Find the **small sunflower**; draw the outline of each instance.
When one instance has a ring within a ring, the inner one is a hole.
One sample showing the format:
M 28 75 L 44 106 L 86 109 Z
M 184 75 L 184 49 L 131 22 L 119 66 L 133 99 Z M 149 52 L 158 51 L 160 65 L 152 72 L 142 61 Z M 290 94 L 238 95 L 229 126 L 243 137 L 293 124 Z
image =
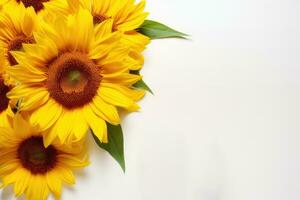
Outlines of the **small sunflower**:
M 135 0 L 125 0 L 127 1 L 121 0 L 56 0 L 45 4 L 46 9 L 55 14 L 63 13 L 68 14 L 78 11 L 81 7 L 90 11 L 93 16 L 93 22 L 96 24 L 100 23 L 108 19 L 113 19 L 113 30 L 116 30 L 124 32 L 129 32 L 136 29 L 140 27 L 148 15 L 149 14 L 144 12 L 145 5 L 145 1 L 141 1 L 141 2 L 135 5 Z
M 34 43 L 33 35 L 33 31 L 37 29 L 38 23 L 38 19 L 35 12 L 33 8 L 25 8 L 23 4 L 8 3 L 4 5 L 0 15 L 0 48 L 4 51 L 8 61 L 10 65 L 14 65 L 18 63 L 11 54 L 10 51 L 17 51 L 22 49 L 22 43 Z
M 93 17 L 94 23 L 100 23 L 107 19 L 112 18 L 114 22 L 113 23 L 113 30 L 120 31 L 124 33 L 123 38 L 123 42 L 126 42 L 136 50 L 140 51 L 144 50 L 145 46 L 150 42 L 149 38 L 139 33 L 135 30 L 141 26 L 148 15 L 149 14 L 144 12 L 145 5 L 145 1 L 142 1 L 137 4 L 136 5 L 134 0 L 126 0 L 128 1 L 120 0 L 79 0 L 82 1 L 81 5 L 85 5 L 87 6 L 91 5 L 91 10 Z M 72 0 L 68 0 L 71 4 Z
M 88 162 L 86 157 L 85 150 L 83 147 L 82 142 L 73 144 L 68 146 L 55 142 L 50 145 L 46 148 L 43 143 L 42 132 L 38 132 L 36 127 L 32 126 L 23 119 L 20 114 L 17 114 L 14 119 L 12 127 L 0 128 L 0 176 L 2 180 L 2 187 L 5 187 L 9 185 L 14 185 L 14 192 L 17 197 L 24 194 L 28 200 L 46 200 L 50 192 L 58 199 L 60 199 L 61 192 L 63 183 L 71 185 L 75 183 L 73 169 L 81 168 L 87 166 Z
M 140 75 L 129 74 L 132 63 L 123 61 L 128 57 L 129 49 L 120 44 L 120 32 L 112 32 L 113 21 L 109 20 L 94 26 L 92 16 L 89 11 L 80 9 L 78 13 L 71 15 L 66 18 L 58 18 L 54 24 L 43 23 L 39 31 L 34 34 L 35 44 L 23 44 L 24 52 L 11 52 L 19 64 L 11 67 L 7 70 L 10 76 L 20 83 L 9 92 L 8 97 L 15 100 L 22 99 L 20 110 L 29 113 L 31 122 L 38 125 L 44 130 L 50 128 L 49 133 L 45 134 L 45 144 L 49 145 L 57 136 L 62 143 L 71 140 L 81 140 L 86 134 L 89 126 L 101 142 L 107 142 L 107 131 L 106 122 L 116 125 L 120 123 L 118 108 L 123 108 L 134 112 L 140 108 L 135 102 L 144 96 L 145 91 L 132 89 L 132 85 L 141 79 Z
M 144 61 L 141 53 L 150 42 L 150 38 L 147 37 L 137 32 L 136 29 L 142 25 L 148 14 L 144 12 L 145 5 L 145 1 L 142 1 L 136 5 L 134 0 L 68 0 L 57 0 L 44 4 L 49 13 L 57 15 L 61 14 L 66 15 L 70 13 L 75 13 L 82 7 L 89 10 L 93 16 L 93 20 L 94 24 L 98 24 L 108 19 L 113 19 L 113 24 L 112 31 L 119 31 L 123 33 L 121 41 L 124 45 L 131 47 L 130 58 L 137 62 L 136 68 L 131 69 L 136 70 L 140 69 Z
M 147 37 L 135 31 L 142 25 L 149 13 L 144 12 L 146 2 L 144 0 L 139 2 L 138 4 L 135 4 L 135 0 L 126 0 L 128 1 L 120 0 L 79 0 L 82 6 L 89 7 L 92 14 L 94 23 L 97 24 L 102 22 L 107 19 L 113 19 L 113 31 L 119 31 L 123 33 L 121 38 L 121 42 L 126 46 L 130 46 L 131 50 L 128 59 L 131 59 L 131 62 L 136 62 L 136 66 L 130 69 L 132 70 L 140 70 L 144 61 L 143 57 L 141 53 L 150 42 L 150 38 Z M 68 0 L 71 5 L 73 0 Z

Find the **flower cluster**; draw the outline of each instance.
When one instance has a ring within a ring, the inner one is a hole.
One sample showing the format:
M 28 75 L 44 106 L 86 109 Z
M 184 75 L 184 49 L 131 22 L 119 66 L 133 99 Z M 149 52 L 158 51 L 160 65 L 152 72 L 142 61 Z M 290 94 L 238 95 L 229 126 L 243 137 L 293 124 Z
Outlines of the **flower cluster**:
M 121 109 L 131 113 L 140 109 L 137 103 L 144 96 L 146 91 L 151 91 L 142 79 L 140 73 L 144 60 L 142 53 L 151 39 L 173 37 L 185 37 L 183 34 L 157 22 L 146 20 L 148 13 L 144 12 L 145 1 L 137 3 L 132 0 L 0 0 L 0 176 L 2 183 L 2 187 L 13 185 L 16 196 L 25 195 L 28 200 L 45 200 L 51 192 L 56 199 L 60 199 L 62 184 L 74 184 L 73 169 L 85 167 L 89 164 L 85 143 L 87 134 L 91 133 L 99 147 L 109 152 L 120 164 L 125 171 L 125 165 L 123 151 L 123 138 L 119 113 Z

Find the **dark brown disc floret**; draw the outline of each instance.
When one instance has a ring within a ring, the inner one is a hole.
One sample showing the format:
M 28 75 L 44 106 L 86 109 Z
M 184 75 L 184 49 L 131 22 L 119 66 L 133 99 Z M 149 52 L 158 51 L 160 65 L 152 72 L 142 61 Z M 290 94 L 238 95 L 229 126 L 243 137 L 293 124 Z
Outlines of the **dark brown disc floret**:
M 55 148 L 54 146 L 44 147 L 43 140 L 42 136 L 33 136 L 29 138 L 20 143 L 19 147 L 18 148 L 18 158 L 21 162 L 22 166 L 27 169 L 33 174 L 44 174 L 51 170 L 56 166 L 57 162 L 57 158 L 58 152 Z
M 46 84 L 51 97 L 57 101 L 61 105 L 68 109 L 78 108 L 92 101 L 93 98 L 96 94 L 99 87 L 101 81 L 100 68 L 91 60 L 85 54 L 78 52 L 67 52 L 59 56 L 50 63 L 48 67 L 48 78 Z

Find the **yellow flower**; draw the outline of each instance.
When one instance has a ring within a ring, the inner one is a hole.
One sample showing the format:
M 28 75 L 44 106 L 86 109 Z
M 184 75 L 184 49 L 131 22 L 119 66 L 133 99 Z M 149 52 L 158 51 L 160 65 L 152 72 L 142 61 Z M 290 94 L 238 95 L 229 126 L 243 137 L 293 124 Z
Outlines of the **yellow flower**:
M 81 7 L 90 11 L 93 16 L 93 20 L 95 24 L 97 24 L 111 18 L 113 19 L 113 29 L 125 32 L 134 30 L 140 27 L 148 15 L 149 14 L 144 12 L 145 5 L 145 1 L 141 1 L 141 2 L 135 5 L 135 0 L 125 0 L 127 1 L 121 0 L 57 0 L 55 1 L 51 1 L 44 5 L 49 12 L 56 14 L 62 13 L 66 15 L 72 13 L 77 12 Z
M 12 127 L 0 128 L 0 176 L 2 180 L 2 187 L 5 187 L 9 185 L 14 185 L 14 192 L 17 197 L 25 193 L 27 200 L 44 200 L 48 198 L 49 193 L 53 193 L 56 199 L 60 199 L 61 192 L 63 183 L 71 185 L 75 183 L 74 175 L 72 169 L 81 168 L 88 165 L 88 163 L 82 143 L 77 143 L 67 146 L 56 142 L 50 145 L 46 148 L 43 143 L 42 133 L 28 123 L 18 114 L 17 114 L 14 119 Z
M 18 63 L 16 61 L 13 57 L 9 51 L 13 51 L 22 50 L 22 43 L 34 43 L 33 36 L 33 31 L 37 29 L 38 23 L 38 19 L 35 12 L 33 8 L 25 8 L 23 4 L 8 3 L 4 5 L 0 15 L 0 49 L 5 52 L 5 55 L 10 65 L 14 65 Z
M 136 29 L 140 27 L 148 15 L 149 14 L 144 12 L 145 5 L 145 1 L 142 1 L 136 5 L 134 0 L 58 0 L 56 1 L 52 1 L 45 4 L 45 8 L 48 10 L 49 14 L 59 15 L 60 14 L 67 15 L 70 13 L 76 13 L 82 7 L 89 10 L 93 16 L 93 20 L 94 24 L 98 24 L 108 19 L 113 19 L 113 31 L 119 31 L 123 33 L 121 41 L 124 45 L 131 47 L 130 58 L 136 61 L 139 65 L 131 70 L 136 70 L 140 69 L 144 61 L 141 53 L 150 42 L 149 38 L 137 32 Z
M 45 144 L 49 145 L 57 136 L 62 143 L 72 140 L 79 140 L 85 136 L 89 126 L 101 142 L 107 142 L 107 131 L 106 122 L 116 125 L 120 123 L 117 107 L 125 108 L 129 111 L 135 111 L 140 108 L 135 102 L 144 96 L 145 91 L 132 89 L 132 85 L 141 79 L 141 76 L 128 73 L 132 63 L 123 61 L 128 57 L 128 48 L 120 45 L 120 32 L 111 33 L 113 22 L 109 20 L 94 26 L 92 15 L 86 10 L 79 9 L 79 12 L 66 18 L 58 18 L 54 24 L 43 23 L 39 31 L 34 34 L 35 44 L 23 44 L 24 52 L 12 52 L 19 64 L 11 67 L 7 71 L 11 77 L 21 83 L 9 92 L 8 97 L 12 99 L 22 99 L 21 111 L 30 112 L 30 121 L 34 124 L 38 124 L 43 130 L 50 129 L 46 136 Z

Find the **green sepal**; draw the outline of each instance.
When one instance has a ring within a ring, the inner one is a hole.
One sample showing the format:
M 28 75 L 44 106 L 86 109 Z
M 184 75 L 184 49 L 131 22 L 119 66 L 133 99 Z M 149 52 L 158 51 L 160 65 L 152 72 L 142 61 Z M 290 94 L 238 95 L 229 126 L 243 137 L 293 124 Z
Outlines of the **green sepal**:
M 133 83 L 133 87 L 137 89 L 141 89 L 145 90 L 149 92 L 153 95 L 154 94 L 150 87 L 142 80 L 140 80 L 134 84 Z M 131 74 L 140 75 L 140 70 L 130 70 L 130 72 Z
M 105 150 L 118 162 L 122 169 L 125 174 L 126 167 L 125 169 L 124 147 L 123 133 L 122 130 L 121 125 L 117 125 L 117 126 L 107 123 L 108 141 L 108 143 L 102 143 L 92 131 L 92 134 L 95 141 L 99 147 Z
M 149 92 L 153 95 L 154 94 L 150 87 L 141 79 L 142 80 L 140 80 L 134 84 L 133 85 L 134 88 L 141 89 L 145 90 Z
M 152 39 L 172 38 L 179 38 L 186 39 L 187 34 L 177 31 L 161 23 L 155 21 L 149 20 L 145 20 L 144 23 L 136 30 L 140 33 L 147 36 Z

